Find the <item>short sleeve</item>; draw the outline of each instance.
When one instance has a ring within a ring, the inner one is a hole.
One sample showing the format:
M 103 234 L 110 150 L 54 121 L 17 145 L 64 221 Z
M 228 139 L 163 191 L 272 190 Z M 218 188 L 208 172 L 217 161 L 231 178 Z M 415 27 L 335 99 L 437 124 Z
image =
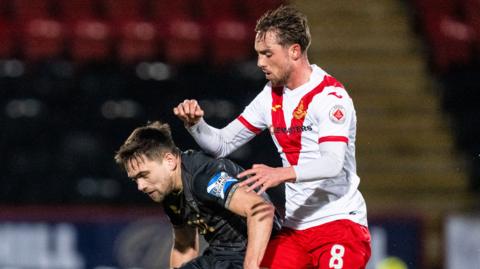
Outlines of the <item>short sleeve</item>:
M 320 98 L 315 102 L 319 102 L 312 108 L 314 109 L 315 117 L 318 122 L 319 129 L 318 130 L 318 143 L 327 142 L 343 142 L 348 143 L 351 123 L 355 120 L 355 113 L 352 100 L 342 88 L 332 88 L 323 96 L 319 96 Z
M 257 134 L 263 130 L 267 128 L 267 123 L 266 119 L 267 115 L 270 111 L 271 107 L 271 94 L 268 94 L 271 92 L 271 88 L 267 85 L 252 101 L 249 105 L 247 105 L 242 113 L 238 118 L 243 125 L 251 131 Z

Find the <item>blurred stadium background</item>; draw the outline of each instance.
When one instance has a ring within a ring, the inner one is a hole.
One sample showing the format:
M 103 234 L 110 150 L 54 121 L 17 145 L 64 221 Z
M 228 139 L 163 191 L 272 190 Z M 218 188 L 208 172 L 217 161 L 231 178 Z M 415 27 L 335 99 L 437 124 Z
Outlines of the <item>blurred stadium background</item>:
M 0 269 L 63 269 L 166 268 L 171 241 L 168 224 L 159 207 L 140 194 L 113 162 L 113 154 L 133 128 L 148 121 L 157 119 L 169 122 L 178 145 L 184 149 L 197 147 L 171 111 L 174 105 L 187 98 L 197 98 L 205 109 L 207 121 L 219 127 L 237 116 L 266 82 L 256 66 L 253 44 L 255 20 L 266 10 L 284 3 L 293 3 L 308 16 L 313 37 L 310 59 L 343 82 L 354 100 L 358 114 L 357 158 L 362 191 L 367 201 L 374 248 L 368 269 L 449 269 L 480 268 L 480 216 L 478 212 L 480 185 L 480 64 L 480 0 L 300 0 L 288 2 L 275 0 L 0 0 Z M 264 133 L 231 157 L 246 167 L 255 163 L 280 164 L 269 136 Z

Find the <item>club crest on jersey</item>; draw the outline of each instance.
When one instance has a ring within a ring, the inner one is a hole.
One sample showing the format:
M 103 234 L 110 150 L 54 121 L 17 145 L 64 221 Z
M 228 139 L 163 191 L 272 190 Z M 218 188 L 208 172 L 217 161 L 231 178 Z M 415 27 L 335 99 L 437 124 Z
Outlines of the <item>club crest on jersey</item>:
M 232 177 L 222 170 L 221 172 L 216 173 L 210 180 L 207 187 L 207 191 L 209 194 L 222 199 L 225 199 L 226 193 L 228 189 L 233 183 L 238 181 L 238 180 Z
M 300 103 L 295 110 L 294 109 L 293 116 L 298 120 L 303 119 L 307 113 L 304 109 L 303 99 L 302 101 L 301 99 Z
M 343 106 L 339 105 L 335 105 L 330 111 L 329 113 L 329 117 L 331 121 L 335 123 L 340 124 L 344 123 L 346 118 L 345 108 Z

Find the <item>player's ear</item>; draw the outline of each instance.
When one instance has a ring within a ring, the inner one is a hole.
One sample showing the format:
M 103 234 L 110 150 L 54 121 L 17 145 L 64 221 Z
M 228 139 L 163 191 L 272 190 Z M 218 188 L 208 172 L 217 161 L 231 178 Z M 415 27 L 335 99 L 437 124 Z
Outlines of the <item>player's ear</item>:
M 294 60 L 298 60 L 302 55 L 302 53 L 301 48 L 299 44 L 292 44 L 289 48 L 289 53 L 290 57 Z
M 164 156 L 163 160 L 170 171 L 171 170 L 175 170 L 178 164 L 178 160 L 177 156 L 172 153 L 168 152 L 164 155 Z

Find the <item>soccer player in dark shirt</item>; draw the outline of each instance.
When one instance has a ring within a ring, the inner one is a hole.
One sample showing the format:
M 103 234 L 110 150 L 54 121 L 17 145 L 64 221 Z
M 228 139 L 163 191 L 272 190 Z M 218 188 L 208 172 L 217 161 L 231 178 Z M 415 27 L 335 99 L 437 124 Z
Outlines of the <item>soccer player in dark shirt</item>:
M 164 208 L 174 227 L 174 243 L 171 253 L 170 266 L 174 268 L 188 269 L 192 268 L 217 269 L 258 268 L 273 230 L 277 230 L 281 227 L 276 213 L 266 194 L 260 197 L 253 192 L 247 192 L 245 187 L 239 187 L 239 180 L 234 177 L 244 169 L 226 158 L 215 159 L 201 152 L 193 151 L 182 152 L 176 147 L 172 138 L 169 125 L 158 122 L 154 122 L 144 126 L 136 128 L 116 153 L 114 160 L 124 168 L 128 175 L 138 186 L 138 190 L 145 193 L 156 202 L 163 203 Z M 202 234 L 209 245 L 201 257 L 199 255 L 198 234 Z

